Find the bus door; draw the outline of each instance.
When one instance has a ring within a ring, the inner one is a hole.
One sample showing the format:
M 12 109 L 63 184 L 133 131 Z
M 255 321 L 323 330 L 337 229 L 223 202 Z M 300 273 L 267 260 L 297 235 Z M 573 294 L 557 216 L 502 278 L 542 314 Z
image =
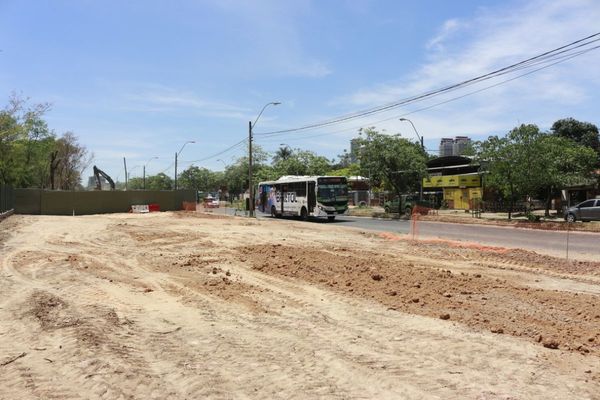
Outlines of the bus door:
M 288 186 L 289 185 L 285 184 L 281 186 L 281 194 L 280 198 L 281 206 L 281 212 L 283 215 L 284 209 L 284 200 L 288 191 Z
M 315 182 L 308 181 L 308 191 L 307 195 L 309 212 L 313 212 L 316 206 Z
M 262 186 L 262 184 L 259 188 L 260 195 L 259 198 L 259 210 L 263 212 L 268 212 L 267 205 L 268 195 L 267 191 L 269 191 L 271 187 L 267 186 Z

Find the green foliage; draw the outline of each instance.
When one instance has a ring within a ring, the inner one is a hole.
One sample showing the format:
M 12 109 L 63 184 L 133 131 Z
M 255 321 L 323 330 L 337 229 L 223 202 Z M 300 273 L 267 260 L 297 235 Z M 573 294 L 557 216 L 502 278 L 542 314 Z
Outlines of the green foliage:
M 359 132 L 361 136 L 358 141 L 361 150 L 359 154 L 360 166 L 360 174 L 371 178 L 374 187 L 380 185 L 399 194 L 408 193 L 418 190 L 421 179 L 427 176 L 426 167 L 427 157 L 420 145 L 397 135 L 382 134 L 371 128 Z
M 146 190 L 172 190 L 174 186 L 173 179 L 163 173 L 158 174 L 153 176 L 146 177 Z
M 91 158 L 85 148 L 78 143 L 76 136 L 72 133 L 68 132 L 59 138 L 51 131 L 43 117 L 50 107 L 48 104 L 37 104 L 30 107 L 25 99 L 12 95 L 7 106 L 0 112 L 0 183 L 10 184 L 16 187 L 30 187 L 72 189 L 79 187 L 81 171 L 89 164 Z
M 223 179 L 224 173 L 220 172 L 214 172 L 206 168 L 202 168 L 195 166 L 191 166 L 179 174 L 178 179 L 178 187 L 184 189 L 193 189 L 197 191 L 210 192 L 217 191 L 225 180 Z
M 274 158 L 273 166 L 273 175 L 277 178 L 286 175 L 325 175 L 330 170 L 331 166 L 329 160 L 325 157 L 316 155 L 314 152 L 297 149 L 291 151 L 286 158 Z
M 578 182 L 590 176 L 596 161 L 596 156 L 594 150 L 586 146 L 582 146 L 567 138 L 542 132 L 536 125 L 523 125 L 513 129 L 504 137 L 493 136 L 484 141 L 475 144 L 476 158 L 485 170 L 487 185 L 495 187 L 512 203 L 520 198 L 532 198 L 538 193 L 542 192 L 550 194 L 554 189 Z
M 555 121 L 551 129 L 552 133 L 557 136 L 569 139 L 581 145 L 592 148 L 600 157 L 600 136 L 598 128 L 596 125 L 587 122 L 583 122 L 570 118 Z
M 139 177 L 133 177 L 135 178 L 131 178 L 128 180 L 128 184 L 127 186 L 129 190 L 142 190 L 144 187 L 143 182 L 143 178 Z
M 325 175 L 340 176 L 344 176 L 348 177 L 353 176 L 359 176 L 361 173 L 360 165 L 357 163 L 353 163 L 355 164 L 350 164 L 346 167 L 342 168 L 329 170 Z

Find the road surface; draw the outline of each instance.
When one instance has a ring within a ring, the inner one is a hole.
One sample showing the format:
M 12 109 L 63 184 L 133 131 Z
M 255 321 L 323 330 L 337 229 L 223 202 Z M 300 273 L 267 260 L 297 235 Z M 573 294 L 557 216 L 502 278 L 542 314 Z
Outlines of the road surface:
M 479 243 L 485 245 L 526 249 L 561 257 L 565 257 L 567 248 L 567 232 L 561 232 L 496 226 L 425 221 L 418 221 L 418 233 L 421 238 L 427 237 Z M 411 222 L 407 220 L 376 219 L 365 217 L 338 216 L 332 224 L 336 226 L 342 226 L 403 234 L 410 234 Z M 569 258 L 600 261 L 600 233 L 582 232 L 569 232 Z M 220 208 L 218 212 L 233 213 L 232 209 Z M 259 218 L 273 219 L 269 216 L 258 214 Z M 312 223 L 330 223 L 324 220 L 316 220 Z
M 418 221 L 418 233 L 420 237 L 430 237 L 471 242 L 504 247 L 519 248 L 543 252 L 559 256 L 566 256 L 567 240 L 567 232 L 562 232 L 506 227 L 471 224 L 465 224 L 425 221 Z M 569 256 L 575 258 L 600 260 L 600 234 L 587 232 L 569 232 Z M 407 234 L 410 232 L 411 222 L 404 220 L 383 220 L 368 218 L 344 216 L 336 224 L 373 230 Z

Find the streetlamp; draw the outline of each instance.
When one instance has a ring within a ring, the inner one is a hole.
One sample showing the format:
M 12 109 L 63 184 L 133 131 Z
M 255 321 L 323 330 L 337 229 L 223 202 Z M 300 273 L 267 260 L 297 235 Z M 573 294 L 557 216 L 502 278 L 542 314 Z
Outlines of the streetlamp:
M 249 216 L 252 217 L 254 216 L 254 195 L 253 190 L 252 167 L 252 132 L 253 128 L 256 124 L 264 111 L 269 105 L 275 106 L 281 104 L 280 102 L 270 102 L 265 104 L 254 122 L 249 121 L 249 169 L 248 173 L 249 175 Z
M 416 130 L 415 126 L 411 120 L 404 118 L 400 118 L 399 121 L 405 121 L 409 122 L 412 126 L 420 142 L 422 150 L 425 151 L 423 139 L 423 137 L 419 135 L 418 131 Z
M 159 159 L 157 158 L 159 157 L 155 156 L 151 158 L 143 165 L 143 190 L 145 190 L 146 178 L 146 166 L 154 159 Z
M 218 161 L 222 162 L 224 166 L 224 170 L 226 170 L 227 166 L 224 160 L 220 159 L 215 160 Z
M 129 170 L 128 175 L 128 179 L 132 178 L 131 177 L 131 173 L 137 168 L 141 166 L 139 165 L 137 165 L 133 167 Z
M 423 153 L 425 153 L 423 138 L 424 137 L 420 136 L 413 123 L 411 120 L 405 118 L 401 118 L 398 120 L 403 121 L 408 121 L 412 126 L 420 142 Z M 419 198 L 422 202 L 423 198 L 423 186 L 422 179 L 424 178 L 420 178 L 419 187 L 420 185 L 420 194 Z
M 178 160 L 178 156 L 182 151 L 187 144 L 190 143 L 195 143 L 195 141 L 186 141 L 182 146 L 180 150 L 179 151 L 175 153 L 175 165 L 174 186 L 176 191 L 178 187 L 177 184 L 177 172 Z

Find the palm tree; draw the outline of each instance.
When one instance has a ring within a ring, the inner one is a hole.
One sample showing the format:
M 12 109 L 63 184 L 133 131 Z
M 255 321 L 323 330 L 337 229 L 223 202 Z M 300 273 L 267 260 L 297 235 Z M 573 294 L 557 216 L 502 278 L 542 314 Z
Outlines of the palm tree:
M 293 150 L 288 146 L 286 145 L 281 147 L 277 150 L 273 159 L 274 162 L 281 161 L 279 160 L 283 161 L 287 159 L 292 156 L 293 152 Z

